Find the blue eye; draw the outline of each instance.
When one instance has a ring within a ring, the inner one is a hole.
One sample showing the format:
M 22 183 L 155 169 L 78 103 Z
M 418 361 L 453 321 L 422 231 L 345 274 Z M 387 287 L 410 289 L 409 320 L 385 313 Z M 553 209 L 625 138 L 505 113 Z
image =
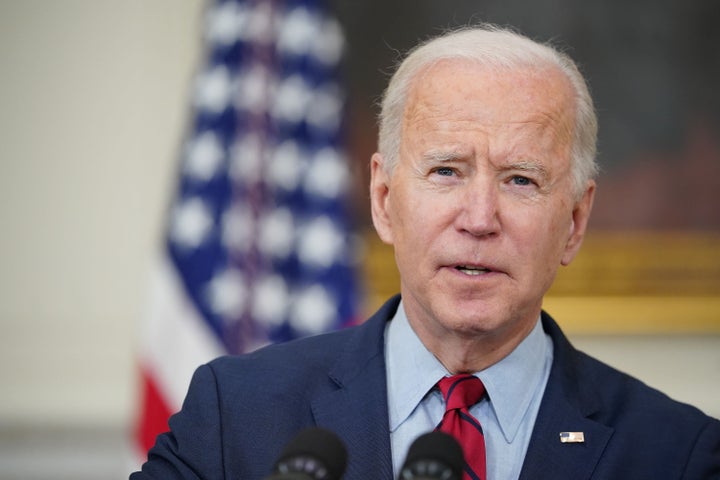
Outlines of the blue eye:
M 435 172 L 439 175 L 444 176 L 452 176 L 454 172 L 451 168 L 443 167 L 442 168 L 438 168 Z
M 522 186 L 527 186 L 531 185 L 532 181 L 529 178 L 521 176 L 514 176 L 513 178 L 512 176 L 512 181 L 515 185 Z

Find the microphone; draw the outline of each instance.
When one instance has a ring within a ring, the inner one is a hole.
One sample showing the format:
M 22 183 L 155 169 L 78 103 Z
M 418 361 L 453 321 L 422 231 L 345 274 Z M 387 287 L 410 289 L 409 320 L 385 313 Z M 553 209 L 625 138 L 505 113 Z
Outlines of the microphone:
M 399 478 L 403 480 L 461 480 L 465 464 L 465 460 L 461 446 L 453 437 L 443 432 L 433 431 L 417 438 L 410 447 L 404 464 L 400 472 Z
M 333 433 L 328 430 L 320 428 L 310 428 L 302 431 L 287 444 L 274 466 L 273 473 L 264 480 L 340 480 L 345 470 L 347 463 L 347 451 L 341 440 Z

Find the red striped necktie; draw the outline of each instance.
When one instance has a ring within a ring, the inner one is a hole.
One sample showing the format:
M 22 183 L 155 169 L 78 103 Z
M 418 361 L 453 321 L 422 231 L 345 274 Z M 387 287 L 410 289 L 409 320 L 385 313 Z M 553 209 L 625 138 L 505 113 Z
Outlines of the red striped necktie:
M 446 406 L 446 410 L 442 420 L 436 429 L 449 434 L 456 438 L 462 447 L 466 462 L 464 480 L 486 480 L 486 468 L 485 445 L 482 428 L 478 420 L 469 413 L 469 408 L 481 400 L 486 391 L 480 379 L 472 375 L 464 374 L 443 378 L 438 382 L 438 386 L 443 395 Z

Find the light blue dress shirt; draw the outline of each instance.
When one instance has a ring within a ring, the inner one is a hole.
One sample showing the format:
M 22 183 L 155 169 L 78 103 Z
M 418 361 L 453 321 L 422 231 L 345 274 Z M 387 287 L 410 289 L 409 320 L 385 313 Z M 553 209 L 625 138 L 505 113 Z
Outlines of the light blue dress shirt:
M 519 477 L 539 407 L 549 375 L 553 354 L 552 340 L 544 333 L 539 318 L 536 326 L 511 354 L 485 370 L 475 373 L 485 384 L 487 396 L 470 410 L 483 426 L 486 448 L 487 480 L 515 480 Z M 401 302 L 396 314 L 386 327 L 385 348 L 388 389 L 388 400 L 393 470 L 396 478 L 411 444 L 418 436 L 433 430 L 442 418 L 445 408 L 441 393 L 434 387 L 439 379 L 450 374 L 434 355 L 426 349 L 411 327 Z

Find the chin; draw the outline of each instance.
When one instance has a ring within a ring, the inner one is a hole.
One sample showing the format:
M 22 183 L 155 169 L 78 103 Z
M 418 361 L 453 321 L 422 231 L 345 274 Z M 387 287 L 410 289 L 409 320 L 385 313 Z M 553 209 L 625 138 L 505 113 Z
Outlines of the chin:
M 470 335 L 489 334 L 494 332 L 501 328 L 506 321 L 502 315 L 497 312 L 478 310 L 469 311 L 455 312 L 447 318 L 446 324 L 448 328 L 456 332 Z
M 529 323 L 534 324 L 540 311 L 539 307 L 520 309 L 514 308 L 510 305 L 500 305 L 496 302 L 478 301 L 474 302 L 464 302 L 459 311 L 456 304 L 447 324 L 454 330 L 469 334 L 485 335 L 492 334 L 503 334 L 504 332 L 522 329 Z

